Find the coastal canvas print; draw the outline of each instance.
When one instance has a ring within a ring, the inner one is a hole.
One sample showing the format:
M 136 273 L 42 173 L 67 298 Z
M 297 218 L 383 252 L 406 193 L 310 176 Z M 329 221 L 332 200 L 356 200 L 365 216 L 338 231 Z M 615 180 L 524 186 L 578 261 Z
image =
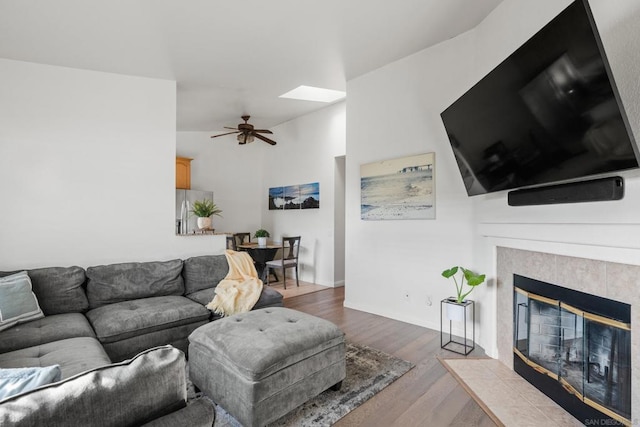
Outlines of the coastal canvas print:
M 320 207 L 320 197 L 319 182 L 304 184 L 300 185 L 300 191 L 301 209 L 316 209 Z
M 300 196 L 299 185 L 292 185 L 284 187 L 284 201 L 285 199 L 284 209 L 300 209 Z
M 269 188 L 269 201 L 268 199 L 269 210 L 284 210 L 316 209 L 320 207 L 320 197 L 319 182 L 312 183 Z
M 269 210 L 282 210 L 284 206 L 284 187 L 274 187 L 269 189 L 269 201 L 268 199 Z
M 368 220 L 435 219 L 434 171 L 435 152 L 418 155 L 381 161 L 361 165 L 361 219 Z

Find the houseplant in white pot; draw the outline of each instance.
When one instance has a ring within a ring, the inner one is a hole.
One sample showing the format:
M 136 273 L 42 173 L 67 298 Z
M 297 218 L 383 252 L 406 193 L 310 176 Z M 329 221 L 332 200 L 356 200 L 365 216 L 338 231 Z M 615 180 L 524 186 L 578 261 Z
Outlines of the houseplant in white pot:
M 258 238 L 258 245 L 261 246 L 266 246 L 267 242 L 267 238 L 271 236 L 270 235 L 268 231 L 264 229 L 260 229 L 255 232 L 254 237 Z
M 464 315 L 464 311 L 466 303 L 466 297 L 478 286 L 485 282 L 486 276 L 485 274 L 477 274 L 470 270 L 457 266 L 442 271 L 442 276 L 448 279 L 452 278 L 456 287 L 456 297 L 448 297 L 447 312 L 448 318 L 451 320 L 462 320 Z M 456 275 L 459 271 L 461 272 L 460 277 L 460 282 L 457 281 Z M 465 288 L 465 280 L 469 288 L 467 291 Z
M 212 215 L 221 216 L 222 209 L 221 211 L 212 200 L 208 199 L 204 199 L 202 200 L 198 200 L 194 202 L 191 211 L 192 215 L 197 216 L 197 224 L 199 229 L 204 230 L 213 230 L 212 225 Z

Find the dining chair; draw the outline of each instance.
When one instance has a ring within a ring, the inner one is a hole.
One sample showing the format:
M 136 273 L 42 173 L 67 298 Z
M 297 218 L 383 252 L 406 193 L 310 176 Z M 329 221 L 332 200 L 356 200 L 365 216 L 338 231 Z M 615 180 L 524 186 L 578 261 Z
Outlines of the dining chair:
M 229 250 L 237 251 L 236 239 L 235 238 L 233 235 L 227 235 L 226 238 L 226 249 L 231 249 Z
M 234 233 L 233 236 L 236 242 L 236 246 L 241 245 L 246 243 L 250 243 L 251 237 L 251 233 L 247 232 L 242 232 L 240 233 Z
M 281 269 L 283 273 L 283 279 L 284 289 L 286 289 L 286 269 L 291 268 L 295 268 L 296 281 L 296 285 L 299 286 L 298 271 L 298 255 L 299 253 L 301 236 L 297 236 L 293 237 L 282 237 L 282 258 L 266 262 L 266 267 L 270 269 Z M 267 275 L 267 285 L 269 285 L 269 275 Z

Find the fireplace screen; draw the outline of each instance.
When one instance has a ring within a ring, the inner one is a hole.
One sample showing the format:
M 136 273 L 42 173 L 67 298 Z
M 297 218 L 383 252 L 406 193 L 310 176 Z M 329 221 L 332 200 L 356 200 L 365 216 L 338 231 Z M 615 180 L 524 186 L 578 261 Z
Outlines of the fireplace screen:
M 631 372 L 630 325 L 610 318 L 584 311 L 564 302 L 528 292 L 516 287 L 514 295 L 514 353 L 533 369 L 558 381 L 567 392 L 591 407 L 624 424 L 630 425 L 631 413 Z

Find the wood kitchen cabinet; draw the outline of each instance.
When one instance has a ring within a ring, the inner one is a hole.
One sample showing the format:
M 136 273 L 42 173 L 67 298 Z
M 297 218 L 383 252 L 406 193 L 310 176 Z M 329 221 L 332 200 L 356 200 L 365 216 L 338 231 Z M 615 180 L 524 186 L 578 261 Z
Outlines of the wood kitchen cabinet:
M 176 189 L 191 189 L 191 177 L 190 162 L 193 160 L 190 158 L 180 157 L 176 157 Z

